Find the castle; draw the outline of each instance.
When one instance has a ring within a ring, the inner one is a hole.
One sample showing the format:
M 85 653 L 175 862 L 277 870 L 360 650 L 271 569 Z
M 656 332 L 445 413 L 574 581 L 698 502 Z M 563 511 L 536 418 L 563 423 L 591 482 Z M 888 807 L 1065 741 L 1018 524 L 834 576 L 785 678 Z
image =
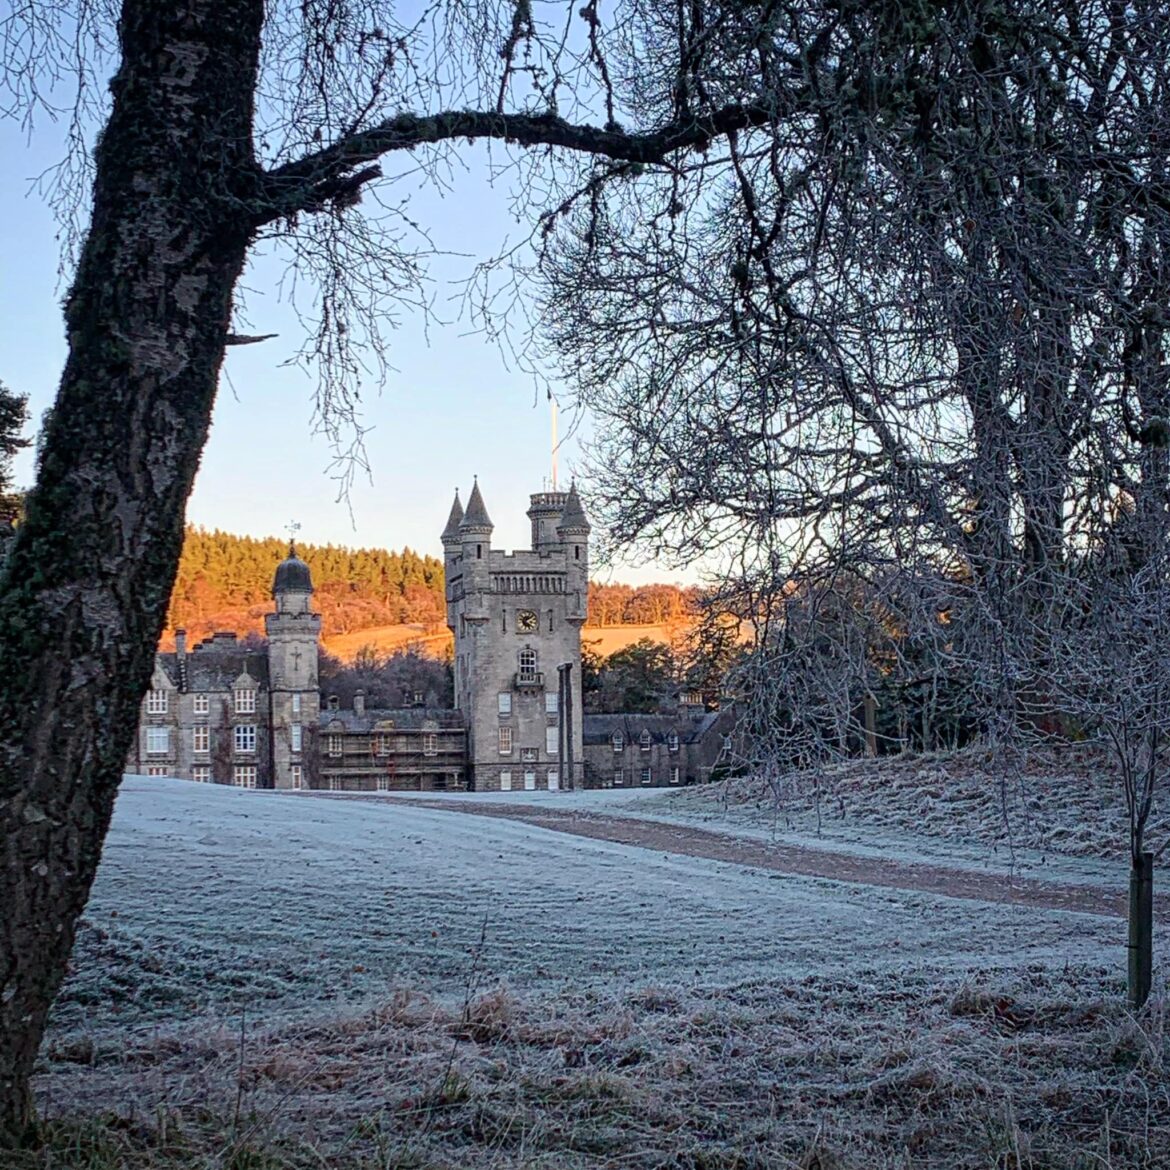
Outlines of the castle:
M 320 694 L 318 672 L 321 619 L 311 608 L 312 574 L 293 548 L 276 569 L 273 584 L 274 611 L 265 617 L 267 644 L 262 650 L 221 632 L 188 650 L 184 631 L 176 631 L 176 651 L 158 654 L 127 771 L 248 787 L 353 791 L 433 790 L 522 791 L 540 788 L 680 785 L 708 778 L 723 746 L 726 718 L 682 698 L 676 709 L 657 715 L 585 715 L 581 685 L 581 631 L 586 618 L 590 526 L 576 490 L 539 492 L 530 497 L 531 549 L 508 553 L 491 547 L 492 525 L 477 481 L 464 510 L 457 492 L 443 535 L 448 625 L 454 634 L 455 708 L 368 709 L 360 691 L 349 709 Z

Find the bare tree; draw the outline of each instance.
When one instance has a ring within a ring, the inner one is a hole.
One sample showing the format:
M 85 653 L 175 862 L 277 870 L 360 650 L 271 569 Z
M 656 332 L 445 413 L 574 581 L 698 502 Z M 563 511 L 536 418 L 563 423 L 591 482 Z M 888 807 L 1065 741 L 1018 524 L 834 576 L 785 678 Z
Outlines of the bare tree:
M 542 258 L 547 346 L 601 423 L 592 465 L 593 503 L 617 539 L 682 562 L 715 555 L 740 589 L 740 616 L 767 613 L 747 690 L 758 768 L 775 767 L 784 744 L 807 757 L 839 750 L 861 690 L 896 685 L 921 713 L 964 684 L 957 726 L 978 729 L 994 748 L 1059 733 L 1068 714 L 1062 648 L 1081 574 L 1100 574 L 1084 557 L 1116 516 L 1114 572 L 1135 580 L 1166 559 L 1170 420 L 1165 346 L 1170 298 L 1170 6 L 1163 0 L 1069 5 L 1043 0 L 818 5 L 810 1 L 782 7 L 713 5 L 656 27 L 687 46 L 678 75 L 648 70 L 642 81 L 647 103 L 668 106 L 702 90 L 715 59 L 725 93 L 757 77 L 791 116 L 738 132 L 678 173 L 650 175 L 636 190 L 607 185 L 570 210 L 571 233 L 554 236 Z M 859 652 L 854 620 L 835 620 L 828 645 L 813 618 L 827 584 L 851 577 L 876 587 L 898 630 L 876 661 Z M 1098 611 L 1097 638 L 1139 612 L 1112 604 Z M 1137 765 L 1118 758 L 1122 785 L 1138 815 Z M 1094 694 L 1116 686 L 1106 654 Z M 913 603 L 923 582 L 943 583 Z
M 620 45 L 628 61 L 643 41 L 640 7 L 619 6 L 608 26 L 594 3 L 553 6 L 539 20 L 526 0 L 433 1 L 408 18 L 382 0 L 321 0 L 267 4 L 254 0 L 77 0 L 72 4 L 19 6 L 0 19 L 3 108 L 31 118 L 72 78 L 78 91 L 71 136 L 81 145 L 99 118 L 105 122 L 91 154 L 76 153 L 56 192 L 65 213 L 89 211 L 66 306 L 68 359 L 43 439 L 39 476 L 0 581 L 0 942 L 0 1144 L 17 1141 L 31 1120 L 29 1073 L 95 871 L 176 571 L 185 506 L 205 438 L 226 345 L 249 340 L 236 325 L 237 283 L 255 242 L 278 237 L 294 258 L 294 275 L 312 285 L 305 312 L 315 323 L 307 349 L 323 373 L 320 408 L 326 428 L 345 427 L 367 371 L 381 362 L 381 323 L 417 291 L 420 273 L 407 206 L 391 202 L 380 159 L 403 159 L 390 178 L 437 169 L 456 142 L 481 139 L 531 148 L 525 200 L 554 209 L 648 167 L 674 172 L 718 139 L 776 115 L 751 87 L 664 107 L 642 105 L 634 78 L 609 68 L 610 49 Z M 558 150 L 605 160 L 550 167 Z

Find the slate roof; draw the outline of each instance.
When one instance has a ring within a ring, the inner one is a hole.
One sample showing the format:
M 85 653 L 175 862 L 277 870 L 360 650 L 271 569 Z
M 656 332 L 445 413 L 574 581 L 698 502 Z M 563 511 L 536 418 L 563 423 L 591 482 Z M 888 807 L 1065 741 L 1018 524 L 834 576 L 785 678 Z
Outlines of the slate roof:
M 225 639 L 221 644 L 202 644 L 186 656 L 187 692 L 231 691 L 238 677 L 246 671 L 258 684 L 260 688 L 267 688 L 269 681 L 267 653 L 262 650 L 247 650 Z M 177 655 L 172 652 L 156 654 L 156 663 L 176 686 L 180 686 Z
M 464 515 L 464 512 L 457 489 L 447 523 L 441 535 L 441 540 L 445 542 L 459 539 L 459 527 Z
M 375 730 L 378 723 L 393 722 L 393 730 L 420 730 L 426 722 L 437 723 L 440 730 L 462 730 L 464 726 L 462 713 L 452 709 L 411 707 L 395 709 L 368 709 L 360 717 L 353 709 L 321 710 L 318 724 L 323 730 L 335 723 L 341 723 L 347 733 L 367 733 Z
M 721 713 L 717 711 L 693 715 L 676 716 L 668 714 L 585 714 L 583 718 L 583 739 L 585 744 L 602 744 L 610 742 L 614 733 L 620 731 L 628 744 L 637 744 L 643 731 L 650 731 L 651 743 L 665 743 L 672 732 L 677 733 L 681 743 L 696 743 L 701 741 L 717 722 Z
M 570 487 L 558 528 L 562 530 L 578 530 L 586 532 L 590 532 L 590 526 L 582 505 L 574 482 Z
M 476 479 L 471 492 L 466 510 L 459 525 L 461 531 L 470 530 L 485 530 L 490 532 L 494 527 L 487 512 L 479 486 Z

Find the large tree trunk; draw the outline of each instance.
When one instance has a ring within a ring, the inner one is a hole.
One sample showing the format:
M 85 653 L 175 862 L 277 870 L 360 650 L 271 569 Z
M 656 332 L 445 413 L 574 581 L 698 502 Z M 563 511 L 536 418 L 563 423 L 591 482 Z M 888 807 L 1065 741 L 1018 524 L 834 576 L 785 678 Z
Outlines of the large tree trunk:
M 39 478 L 0 585 L 0 1146 L 20 1141 L 32 1122 L 29 1081 L 49 1008 L 66 971 L 77 920 L 87 901 L 165 614 L 179 558 L 185 505 L 204 443 L 229 324 L 232 296 L 252 230 L 245 197 L 257 174 L 251 147 L 252 107 L 263 11 L 262 0 L 125 0 L 120 28 L 123 63 L 114 81 L 112 116 L 98 147 L 91 228 L 67 306 L 69 356 L 45 439 Z

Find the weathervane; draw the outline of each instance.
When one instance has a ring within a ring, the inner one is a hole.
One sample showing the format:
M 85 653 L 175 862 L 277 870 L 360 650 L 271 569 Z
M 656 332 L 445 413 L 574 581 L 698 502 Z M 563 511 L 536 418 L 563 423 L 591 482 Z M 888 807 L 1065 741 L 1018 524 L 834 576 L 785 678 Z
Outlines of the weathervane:
M 295 537 L 301 528 L 301 523 L 291 520 L 285 527 L 289 537 L 289 547 L 290 555 L 295 555 Z

